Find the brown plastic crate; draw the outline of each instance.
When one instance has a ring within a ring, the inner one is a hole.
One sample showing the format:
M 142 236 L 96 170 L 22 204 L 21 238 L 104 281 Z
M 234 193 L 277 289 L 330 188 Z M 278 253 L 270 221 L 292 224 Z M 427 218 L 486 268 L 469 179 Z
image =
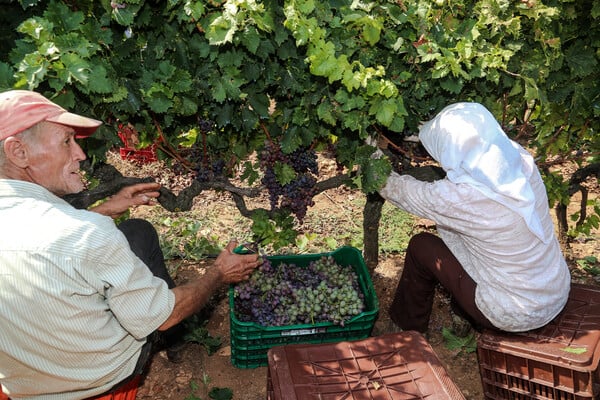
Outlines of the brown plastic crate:
M 410 331 L 372 337 L 367 339 L 324 344 L 296 344 L 274 347 L 268 350 L 267 400 L 364 400 L 397 400 L 420 399 L 434 400 L 465 399 L 458 387 L 454 384 L 431 347 L 421 334 Z
M 600 287 L 573 284 L 565 309 L 550 323 L 544 327 L 523 333 L 507 334 L 485 331 L 478 339 L 478 347 L 477 351 L 484 394 L 486 399 L 526 399 L 579 400 L 600 398 L 600 378 L 598 367 L 600 356 Z

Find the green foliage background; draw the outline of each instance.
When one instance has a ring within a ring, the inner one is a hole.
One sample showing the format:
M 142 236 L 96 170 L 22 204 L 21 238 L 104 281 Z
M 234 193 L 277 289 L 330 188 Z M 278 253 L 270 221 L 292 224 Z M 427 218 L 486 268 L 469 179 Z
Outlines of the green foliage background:
M 428 119 L 447 104 L 458 101 L 478 101 L 489 107 L 509 134 L 533 150 L 545 175 L 552 204 L 570 202 L 569 184 L 560 173 L 546 167 L 553 158 L 575 162 L 580 167 L 598 163 L 600 111 L 600 3 L 592 0 L 481 0 L 333 0 L 327 1 L 305 0 L 128 0 L 120 2 L 85 0 L 0 0 L 0 89 L 21 88 L 37 90 L 66 107 L 107 122 L 87 145 L 88 154 L 101 161 L 107 149 L 120 143 L 117 133 L 119 123 L 133 123 L 146 145 L 160 138 L 174 148 L 202 141 L 213 156 L 228 159 L 228 165 L 243 165 L 245 177 L 250 184 L 258 175 L 258 166 L 245 162 L 248 155 L 270 141 L 278 142 L 286 153 L 305 146 L 321 149 L 335 142 L 337 161 L 346 166 L 362 165 L 360 186 L 369 193 L 380 186 L 390 166 L 368 158 L 372 148 L 364 145 L 366 136 L 380 134 L 397 138 L 417 132 L 420 121 Z M 597 203 L 586 227 L 598 227 L 600 208 Z M 214 121 L 214 128 L 206 135 L 199 135 L 201 121 Z

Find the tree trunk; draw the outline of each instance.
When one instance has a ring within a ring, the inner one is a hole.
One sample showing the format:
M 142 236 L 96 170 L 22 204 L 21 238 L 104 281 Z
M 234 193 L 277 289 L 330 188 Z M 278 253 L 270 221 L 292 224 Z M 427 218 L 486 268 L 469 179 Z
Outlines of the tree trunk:
M 363 211 L 363 228 L 364 256 L 365 262 L 370 271 L 373 271 L 378 264 L 379 248 L 379 220 L 380 222 L 382 208 L 385 201 L 378 193 L 372 193 L 367 195 L 367 199 Z

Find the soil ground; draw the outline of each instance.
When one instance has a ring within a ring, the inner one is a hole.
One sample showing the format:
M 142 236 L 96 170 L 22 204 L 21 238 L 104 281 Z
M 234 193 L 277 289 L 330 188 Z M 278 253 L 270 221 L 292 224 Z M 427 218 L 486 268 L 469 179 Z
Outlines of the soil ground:
M 165 352 L 160 352 L 153 357 L 148 374 L 138 391 L 136 399 L 201 400 L 209 400 L 208 391 L 214 388 L 228 388 L 232 390 L 234 400 L 266 400 L 267 367 L 245 369 L 233 367 L 230 356 L 229 309 L 227 288 L 221 288 L 214 296 L 206 312 L 208 319 L 207 327 L 211 336 L 222 338 L 222 347 L 210 356 L 202 345 L 193 342 L 187 343 L 182 353 L 182 360 L 178 364 L 168 361 Z M 428 334 L 429 342 L 454 382 L 462 392 L 467 400 L 483 400 L 483 395 L 476 353 L 449 349 L 442 336 L 442 329 L 451 327 L 448 297 L 439 289 L 436 300 Z M 209 234 L 219 236 L 223 242 L 234 236 L 240 224 L 238 211 L 227 194 L 206 192 L 198 196 L 194 207 L 200 218 L 214 218 L 213 227 L 205 231 Z M 373 336 L 383 331 L 388 319 L 386 311 L 389 305 L 403 265 L 404 252 L 387 252 L 380 256 L 379 263 L 371 276 L 380 307 L 380 311 L 373 330 Z M 308 213 L 326 212 L 328 220 L 337 220 L 341 224 L 347 223 L 353 218 L 360 218 L 361 209 L 354 204 L 360 193 L 339 187 L 321 194 L 315 198 L 315 205 Z M 575 241 L 565 252 L 572 271 L 573 281 L 597 284 L 594 276 L 582 271 L 577 261 L 587 256 L 597 257 L 600 253 L 600 243 L 597 232 L 592 236 Z M 212 264 L 211 258 L 195 262 L 174 261 L 175 281 L 182 283 L 202 275 L 205 269 Z M 113 163 L 127 176 L 158 176 L 165 170 L 158 166 L 136 166 L 113 159 Z M 413 229 L 434 229 L 430 222 L 417 220 Z M 149 212 L 146 207 L 132 211 L 132 216 L 147 217 Z M 321 225 L 317 233 L 326 236 L 328 227 L 333 229 L 335 224 Z M 173 185 L 173 178 L 165 178 L 162 185 Z M 598 185 L 594 182 L 593 192 L 598 195 Z

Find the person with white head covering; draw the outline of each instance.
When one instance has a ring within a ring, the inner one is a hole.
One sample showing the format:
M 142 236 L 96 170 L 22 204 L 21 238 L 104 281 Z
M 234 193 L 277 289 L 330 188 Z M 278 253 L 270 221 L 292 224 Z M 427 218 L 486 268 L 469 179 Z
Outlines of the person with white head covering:
M 404 268 L 389 313 L 391 319 L 400 329 L 427 332 L 436 285 L 440 283 L 452 296 L 454 305 L 475 327 L 514 332 L 531 330 L 545 325 L 560 313 L 566 303 L 570 289 L 570 273 L 556 237 L 550 216 L 546 189 L 531 154 L 507 136 L 492 114 L 482 104 L 465 102 L 450 105 L 420 127 L 419 140 L 446 173 L 445 178 L 430 183 L 392 172 L 380 193 L 386 200 L 409 213 L 435 221 L 438 235 L 420 233 L 411 238 L 407 249 Z

